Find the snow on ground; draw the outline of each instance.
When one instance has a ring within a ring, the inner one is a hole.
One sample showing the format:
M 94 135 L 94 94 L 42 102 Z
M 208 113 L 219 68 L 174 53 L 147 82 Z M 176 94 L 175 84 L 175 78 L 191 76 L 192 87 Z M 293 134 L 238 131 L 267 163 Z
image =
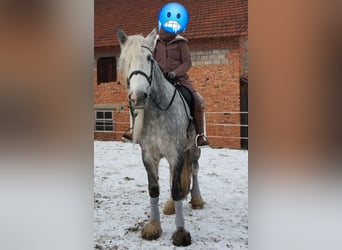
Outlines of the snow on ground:
M 174 216 L 167 216 L 162 213 L 163 206 L 170 196 L 169 179 L 169 170 L 166 160 L 162 160 L 159 168 L 160 200 L 161 224 L 163 232 L 159 239 L 151 241 L 141 239 L 141 230 L 144 223 L 148 221 L 149 209 L 149 199 L 147 185 L 147 176 L 141 158 L 140 147 L 131 143 L 94 141 L 94 231 L 94 249 L 204 249 L 248 249 L 248 151 L 244 150 L 218 149 L 204 148 L 199 162 L 200 166 L 199 179 L 202 197 L 206 203 L 203 210 L 192 210 L 189 204 L 190 194 L 187 199 L 183 201 L 183 206 L 186 229 L 191 233 L 192 243 L 189 247 L 174 247 L 171 238 L 175 229 Z

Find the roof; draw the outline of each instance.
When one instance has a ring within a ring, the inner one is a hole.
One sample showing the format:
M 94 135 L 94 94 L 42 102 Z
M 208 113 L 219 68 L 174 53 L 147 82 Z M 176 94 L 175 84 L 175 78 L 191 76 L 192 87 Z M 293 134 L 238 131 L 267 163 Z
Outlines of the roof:
M 139 34 L 147 35 L 152 29 L 158 27 L 158 14 L 160 10 L 169 1 L 153 0 L 155 1 L 145 0 L 94 0 L 94 28 L 95 32 L 94 37 L 94 41 L 95 47 L 108 46 L 115 46 L 119 44 L 116 35 L 116 30 L 121 27 L 128 35 Z M 179 0 L 178 2 L 184 5 L 187 9 L 189 13 L 189 23 L 185 35 L 189 39 L 223 37 L 247 35 L 248 29 L 248 0 Z

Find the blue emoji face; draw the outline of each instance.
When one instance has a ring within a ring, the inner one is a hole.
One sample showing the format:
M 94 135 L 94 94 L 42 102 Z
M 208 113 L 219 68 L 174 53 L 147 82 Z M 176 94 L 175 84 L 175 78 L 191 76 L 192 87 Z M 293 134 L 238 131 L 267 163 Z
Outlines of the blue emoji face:
M 188 12 L 184 6 L 178 3 L 174 2 L 167 4 L 163 6 L 159 13 L 158 20 L 158 31 L 161 28 L 166 31 L 170 33 L 185 32 L 185 30 L 188 24 L 189 17 Z

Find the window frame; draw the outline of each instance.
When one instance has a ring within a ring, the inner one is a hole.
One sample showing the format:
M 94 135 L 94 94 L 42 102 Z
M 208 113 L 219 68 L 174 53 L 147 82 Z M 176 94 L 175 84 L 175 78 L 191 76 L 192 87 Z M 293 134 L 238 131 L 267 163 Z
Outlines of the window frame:
M 106 83 L 113 82 L 117 81 L 117 66 L 116 57 L 111 55 L 112 56 L 102 56 L 97 59 L 97 84 L 99 85 L 103 83 Z
M 114 124 L 114 111 L 112 110 L 101 109 L 98 109 L 94 110 L 94 132 L 101 132 L 103 133 L 108 132 L 114 132 L 115 129 Z M 102 118 L 98 118 L 98 114 L 102 112 L 103 114 Z M 111 117 L 110 118 L 106 118 L 106 114 L 110 114 Z M 98 127 L 99 126 L 103 126 L 103 130 Z M 108 126 L 111 126 L 111 129 L 107 129 Z M 101 123 L 103 124 L 100 124 Z

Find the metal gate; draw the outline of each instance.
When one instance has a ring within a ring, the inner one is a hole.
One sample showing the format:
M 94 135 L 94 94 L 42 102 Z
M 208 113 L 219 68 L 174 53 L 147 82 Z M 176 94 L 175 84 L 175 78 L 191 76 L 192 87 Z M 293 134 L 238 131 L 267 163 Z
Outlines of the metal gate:
M 240 81 L 240 108 L 241 114 L 240 112 L 241 126 L 241 131 L 240 129 L 241 137 L 241 148 L 249 149 L 248 148 L 248 79 L 242 78 Z

